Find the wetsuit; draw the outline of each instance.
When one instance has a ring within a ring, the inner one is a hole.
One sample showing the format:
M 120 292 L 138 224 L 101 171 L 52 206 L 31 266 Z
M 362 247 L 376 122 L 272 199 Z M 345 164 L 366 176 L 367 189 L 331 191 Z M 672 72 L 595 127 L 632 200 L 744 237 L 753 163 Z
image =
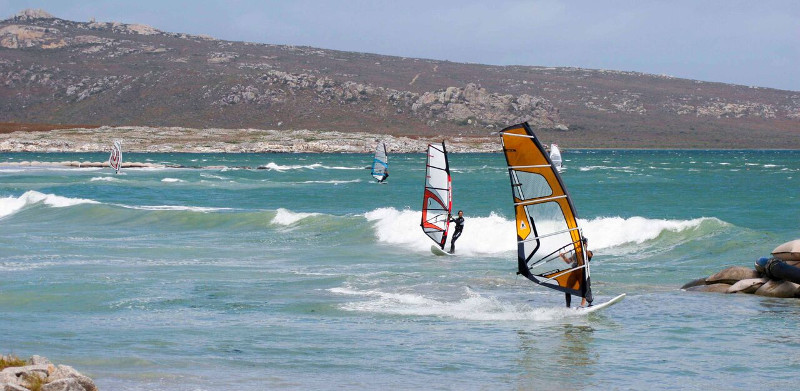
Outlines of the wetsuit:
M 379 181 L 379 183 L 383 183 L 388 177 L 389 175 L 388 171 L 385 171 L 383 176 Z
M 451 240 L 451 244 L 450 253 L 454 253 L 454 248 L 455 242 L 461 235 L 463 229 L 464 223 L 464 218 L 462 217 L 453 218 L 451 217 L 449 222 L 455 222 L 456 226 Z
M 575 253 L 568 259 L 571 268 L 577 267 L 577 259 Z M 565 298 L 566 306 L 568 309 L 571 305 L 571 294 L 565 292 Z M 588 290 L 586 295 L 589 306 L 591 306 L 592 298 L 590 289 Z M 591 261 L 592 257 L 587 254 L 587 262 Z

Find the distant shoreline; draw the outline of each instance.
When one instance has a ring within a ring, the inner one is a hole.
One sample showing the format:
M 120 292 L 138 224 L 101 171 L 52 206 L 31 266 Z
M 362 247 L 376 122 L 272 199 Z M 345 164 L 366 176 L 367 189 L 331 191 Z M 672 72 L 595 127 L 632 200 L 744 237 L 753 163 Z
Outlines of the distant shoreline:
M 449 153 L 502 153 L 500 137 L 496 135 L 478 136 L 397 136 L 360 132 L 346 132 L 299 130 L 223 129 L 199 129 L 176 127 L 105 126 L 73 127 L 67 125 L 21 124 L 0 123 L 0 152 L 69 153 L 91 153 L 108 152 L 114 140 L 121 141 L 124 152 L 133 153 L 372 153 L 378 140 L 384 141 L 390 153 L 424 153 L 429 143 L 439 143 L 444 139 Z M 792 151 L 798 149 L 726 148 L 617 147 L 587 147 L 562 145 L 562 150 L 665 150 L 730 151 L 734 150 L 753 151 Z M 542 140 L 546 146 L 549 140 Z

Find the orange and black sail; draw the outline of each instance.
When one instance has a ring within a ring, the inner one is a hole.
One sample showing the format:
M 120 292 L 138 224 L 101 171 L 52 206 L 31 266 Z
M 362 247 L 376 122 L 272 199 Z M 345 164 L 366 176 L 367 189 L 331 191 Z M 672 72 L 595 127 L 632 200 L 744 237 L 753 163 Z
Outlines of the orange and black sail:
M 578 223 L 575 208 L 555 166 L 526 122 L 505 128 L 500 132 L 510 178 L 516 218 L 516 227 L 518 246 L 518 272 L 534 282 L 550 288 L 592 300 L 586 249 Z

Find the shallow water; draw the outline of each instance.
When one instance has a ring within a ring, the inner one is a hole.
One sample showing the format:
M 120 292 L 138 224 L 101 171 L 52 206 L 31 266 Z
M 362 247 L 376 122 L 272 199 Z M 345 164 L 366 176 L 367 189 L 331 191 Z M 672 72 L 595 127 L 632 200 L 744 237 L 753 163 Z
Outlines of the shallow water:
M 390 155 L 391 183 L 378 186 L 368 173 L 368 155 L 245 154 L 124 154 L 124 160 L 199 166 L 262 167 L 267 169 L 129 169 L 116 176 L 110 169 L 20 168 L 1 164 L 18 161 L 105 160 L 107 154 L 1 154 L 0 168 L 0 350 L 26 357 L 37 353 L 90 375 L 103 390 L 297 389 L 324 388 L 372 389 L 390 387 L 405 389 L 760 389 L 793 386 L 799 369 L 797 321 L 800 316 L 800 300 L 682 292 L 681 284 L 731 265 L 749 266 L 780 243 L 800 237 L 797 215 L 800 151 L 602 151 L 566 150 L 563 175 L 595 256 L 591 264 L 594 296 L 603 301 L 625 291 L 627 298 L 609 309 L 584 317 L 562 308 L 564 297 L 516 276 L 515 241 L 509 182 L 502 154 L 451 155 L 455 209 L 464 209 L 467 220 L 455 257 L 434 257 L 419 226 L 425 155 Z

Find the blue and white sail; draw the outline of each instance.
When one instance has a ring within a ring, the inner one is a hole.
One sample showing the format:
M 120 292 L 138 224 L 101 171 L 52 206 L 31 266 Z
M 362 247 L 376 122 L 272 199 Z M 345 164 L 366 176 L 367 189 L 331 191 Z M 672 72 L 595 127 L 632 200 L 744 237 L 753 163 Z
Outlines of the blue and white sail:
M 377 144 L 373 162 L 371 175 L 380 182 L 384 181 L 388 176 L 388 157 L 386 149 L 385 143 L 381 141 Z

